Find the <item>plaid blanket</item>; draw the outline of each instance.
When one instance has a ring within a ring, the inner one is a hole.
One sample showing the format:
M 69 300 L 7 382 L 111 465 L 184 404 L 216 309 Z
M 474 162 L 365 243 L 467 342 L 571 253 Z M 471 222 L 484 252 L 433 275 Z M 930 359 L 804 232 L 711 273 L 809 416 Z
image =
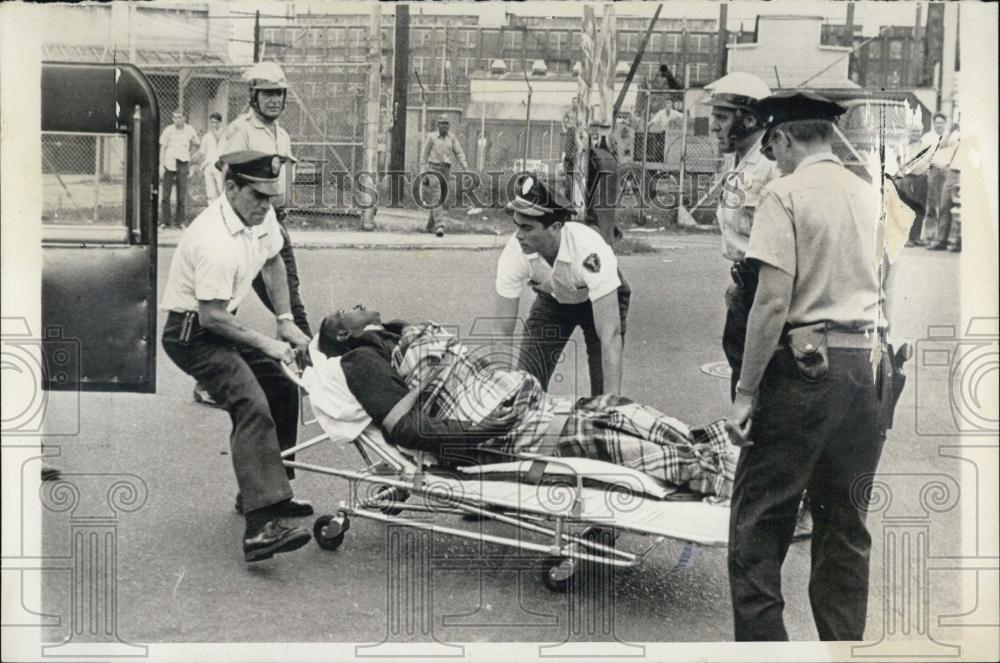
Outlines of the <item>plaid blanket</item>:
M 466 346 L 441 327 L 429 322 L 404 328 L 391 363 L 411 389 L 421 387 L 425 396 L 422 406 L 427 415 L 482 424 L 506 424 L 510 432 L 489 441 L 485 446 L 505 453 L 538 452 L 549 455 L 592 458 L 628 467 L 669 483 L 720 499 L 730 498 L 737 452 L 721 419 L 702 429 L 692 430 L 682 422 L 651 407 L 613 394 L 580 399 L 575 403 L 545 393 L 537 379 L 525 371 L 509 369 L 498 364 L 489 349 Z M 565 423 L 554 439 L 546 434 L 557 411 L 565 414 Z

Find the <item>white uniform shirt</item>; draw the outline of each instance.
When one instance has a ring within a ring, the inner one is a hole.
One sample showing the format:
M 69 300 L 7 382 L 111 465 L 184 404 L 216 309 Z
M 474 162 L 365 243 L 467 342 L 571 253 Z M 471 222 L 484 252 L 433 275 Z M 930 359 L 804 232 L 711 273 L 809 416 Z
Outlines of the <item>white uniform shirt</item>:
M 293 158 L 289 134 L 276 122 L 267 125 L 252 110 L 233 120 L 225 129 L 219 141 L 218 148 L 220 155 L 247 150 Z M 274 204 L 280 206 L 286 190 L 286 177 L 289 171 L 285 164 L 282 165 L 278 181 L 279 194 Z
M 222 134 L 221 130 L 218 136 L 209 131 L 204 134 L 202 140 L 201 149 L 204 159 L 202 170 L 209 172 L 216 170 L 215 165 L 221 155 L 218 149 L 222 140 Z
M 594 301 L 615 290 L 621 285 L 617 269 L 617 259 L 611 248 L 596 231 L 578 222 L 569 222 L 562 225 L 559 251 L 552 266 L 539 253 L 525 254 L 522 250 L 515 234 L 508 241 L 499 259 L 496 280 L 496 292 L 501 296 L 512 299 L 519 298 L 525 282 L 537 290 L 550 294 L 559 302 L 565 304 L 577 304 L 589 300 Z
M 279 254 L 283 241 L 274 213 L 268 213 L 260 226 L 248 227 L 240 219 L 225 196 L 221 196 L 200 214 L 183 233 L 172 260 L 167 283 L 160 308 L 169 311 L 198 311 L 198 301 L 225 300 L 230 313 L 235 311 L 252 288 L 252 282 L 268 259 Z
M 163 165 L 166 170 L 176 171 L 176 161 L 188 162 L 191 157 L 191 145 L 198 145 L 199 141 L 197 133 L 191 125 L 185 124 L 179 129 L 173 123 L 162 131 L 159 141 L 163 155 Z
M 735 153 L 726 155 L 723 167 L 725 180 L 717 208 L 717 221 L 721 231 L 723 256 L 735 262 L 743 260 L 747 250 L 755 211 L 760 201 L 763 188 L 771 181 L 781 176 L 775 162 L 767 160 L 760 152 L 761 143 L 759 139 L 739 162 L 735 164 Z

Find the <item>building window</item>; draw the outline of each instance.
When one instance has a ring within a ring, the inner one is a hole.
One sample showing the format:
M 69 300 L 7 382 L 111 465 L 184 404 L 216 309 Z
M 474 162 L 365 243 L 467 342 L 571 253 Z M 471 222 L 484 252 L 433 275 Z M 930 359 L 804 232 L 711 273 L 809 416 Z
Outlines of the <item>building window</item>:
M 426 28 L 421 28 L 414 31 L 415 40 L 413 45 L 419 47 L 425 47 L 430 45 L 431 41 L 431 30 Z
M 425 62 L 428 58 L 420 57 L 413 57 L 413 67 L 416 72 L 420 75 L 421 82 L 425 82 Z
M 568 42 L 567 33 L 559 31 L 557 32 L 551 32 L 550 45 L 556 56 L 562 55 L 567 48 Z
M 689 64 L 689 70 L 690 76 L 689 85 L 696 85 L 709 82 L 709 64 L 700 62 Z
M 330 28 L 327 33 L 327 43 L 329 47 L 338 48 L 343 47 L 346 42 L 345 30 L 342 28 Z
M 469 74 L 475 70 L 475 64 L 476 60 L 473 58 L 461 58 L 462 70 L 467 78 Z
M 504 31 L 504 50 L 521 50 L 523 45 L 523 33 L 519 31 Z
M 572 49 L 577 50 L 581 49 L 581 42 L 582 36 L 580 31 L 574 31 L 569 34 L 571 34 L 571 43 Z
M 887 79 L 886 83 L 888 88 L 899 88 L 901 85 L 901 75 L 899 70 L 893 70 L 888 72 Z
M 680 35 L 676 34 L 664 34 L 664 47 L 663 51 L 671 53 L 678 53 L 680 50 Z
M 620 47 L 619 52 L 625 54 L 632 54 L 638 49 L 638 34 L 631 32 L 622 33 L 622 38 L 620 42 Z
M 705 53 L 709 53 L 711 49 L 711 37 L 708 35 L 689 35 L 689 39 L 688 43 L 690 52 L 703 54 Z
M 475 49 L 478 44 L 478 31 L 473 29 L 465 29 L 460 31 L 460 42 L 465 49 Z
M 491 54 L 498 54 L 500 47 L 500 32 L 493 30 L 488 31 L 484 30 L 482 33 L 482 47 L 484 52 Z
M 365 30 L 362 28 L 351 28 L 349 36 L 349 48 L 361 48 L 365 43 Z
M 901 41 L 897 40 L 889 41 L 889 58 L 894 60 L 898 60 L 902 59 L 903 45 Z
M 663 37 L 665 36 L 660 33 L 655 33 L 651 35 L 647 51 L 653 53 L 658 53 L 663 51 L 664 40 Z
M 529 32 L 528 50 L 530 51 L 547 49 L 549 41 L 549 33 L 546 31 L 536 31 L 532 32 Z

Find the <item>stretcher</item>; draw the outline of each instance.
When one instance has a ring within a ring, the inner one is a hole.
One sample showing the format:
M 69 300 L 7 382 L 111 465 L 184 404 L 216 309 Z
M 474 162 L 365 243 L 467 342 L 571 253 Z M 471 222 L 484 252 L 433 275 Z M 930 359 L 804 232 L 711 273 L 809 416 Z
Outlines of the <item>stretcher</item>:
M 729 506 L 709 503 L 702 496 L 680 490 L 635 470 L 597 460 L 525 454 L 505 457 L 501 462 L 444 469 L 430 454 L 390 445 L 376 427 L 370 426 L 348 444 L 354 446 L 366 465 L 358 470 L 324 466 L 291 458 L 317 445 L 333 442 L 326 430 L 282 452 L 283 463 L 289 468 L 347 479 L 350 487 L 347 500 L 341 500 L 335 513 L 318 516 L 312 530 L 317 543 L 323 549 L 334 551 L 342 544 L 354 518 L 368 519 L 547 555 L 541 574 L 544 584 L 553 591 L 565 591 L 584 564 L 596 564 L 624 568 L 637 566 L 666 538 L 685 543 L 682 560 L 691 558 L 696 546 L 726 546 L 728 538 Z M 318 419 L 309 412 L 307 389 L 294 365 L 282 364 L 287 376 L 300 387 L 303 426 L 320 427 Z M 652 537 L 652 544 L 638 552 L 619 549 L 615 543 L 621 533 Z M 479 520 L 506 524 L 518 530 L 513 537 L 484 532 Z M 438 524 L 441 516 L 460 515 L 457 526 Z M 526 533 L 540 540 L 528 540 Z

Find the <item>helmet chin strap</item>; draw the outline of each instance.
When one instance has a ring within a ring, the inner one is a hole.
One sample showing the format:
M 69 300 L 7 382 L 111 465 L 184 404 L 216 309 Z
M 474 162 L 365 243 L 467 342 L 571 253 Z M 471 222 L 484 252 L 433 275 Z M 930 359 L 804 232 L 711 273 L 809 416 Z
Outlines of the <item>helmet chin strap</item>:
M 728 133 L 728 146 L 730 151 L 736 151 L 738 144 L 742 142 L 748 137 L 759 130 L 759 126 L 752 127 L 747 127 L 744 120 L 747 116 L 746 111 L 738 110 Z
M 258 97 L 260 90 L 255 89 L 251 89 L 250 94 L 249 105 L 254 111 L 260 115 L 265 115 L 261 109 L 258 101 Z M 280 115 L 285 110 L 287 97 L 287 91 L 283 91 L 281 110 L 278 115 Z

